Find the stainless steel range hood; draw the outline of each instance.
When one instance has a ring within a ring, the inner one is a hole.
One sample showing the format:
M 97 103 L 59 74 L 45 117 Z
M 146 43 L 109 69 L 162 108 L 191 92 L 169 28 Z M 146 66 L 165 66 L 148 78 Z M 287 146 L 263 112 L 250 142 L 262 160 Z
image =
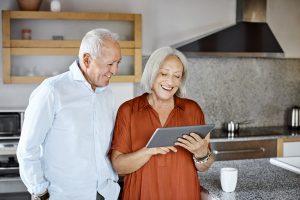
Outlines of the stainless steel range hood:
M 176 48 L 189 57 L 208 56 L 221 56 L 244 57 L 283 57 L 284 53 L 280 45 L 266 22 L 266 0 L 237 0 L 237 14 L 236 12 L 237 23 L 230 27 L 215 33 L 179 47 Z

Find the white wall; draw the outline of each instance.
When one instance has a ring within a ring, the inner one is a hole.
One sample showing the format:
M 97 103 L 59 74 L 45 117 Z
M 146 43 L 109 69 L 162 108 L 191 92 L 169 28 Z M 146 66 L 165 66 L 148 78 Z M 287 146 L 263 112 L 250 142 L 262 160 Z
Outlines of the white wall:
M 183 42 L 192 38 L 202 36 L 219 29 L 225 28 L 235 23 L 235 12 L 236 0 L 189 0 L 185 1 L 181 0 L 118 0 L 61 0 L 62 8 L 63 11 L 81 11 L 104 12 L 124 12 L 141 13 L 143 18 L 142 21 L 143 25 L 142 29 L 143 41 L 143 55 L 148 55 L 157 48 L 166 45 L 172 45 Z M 300 0 L 267 0 L 267 21 L 275 34 L 288 57 L 300 57 L 300 26 L 298 25 L 300 20 Z M 1 0 L 0 3 L 1 10 L 5 9 L 18 10 L 16 0 Z M 41 10 L 49 10 L 50 0 L 43 0 Z
M 137 13 L 142 13 L 143 55 L 148 55 L 155 49 L 164 45 L 172 45 L 192 38 L 220 28 L 229 26 L 235 22 L 235 0 L 190 0 L 186 1 L 178 0 L 137 0 L 84 0 L 61 0 L 62 11 L 79 11 L 102 12 L 114 12 Z M 17 10 L 18 8 L 15 0 L 1 0 L 1 10 L 6 9 Z M 41 10 L 49 10 L 49 4 L 50 0 L 44 0 L 42 5 Z
M 62 11 L 82 11 L 105 12 L 115 12 L 138 13 L 142 13 L 142 35 L 143 55 L 148 55 L 157 48 L 167 45 L 174 45 L 184 42 L 193 38 L 205 35 L 216 30 L 225 28 L 235 23 L 235 12 L 236 0 L 141 0 L 61 0 L 62 7 Z M 270 21 L 271 28 L 278 37 L 280 43 L 288 57 L 300 57 L 300 28 L 299 24 L 300 18 L 298 10 L 300 9 L 300 1 L 296 0 L 273 0 L 268 2 L 268 11 L 267 21 Z M 23 106 L 27 105 L 27 101 L 30 93 L 37 85 L 3 85 L 2 76 L 2 67 L 0 67 L 0 106 Z M 122 97 L 120 103 L 125 99 L 133 97 L 133 84 L 128 83 L 124 84 L 112 84 L 113 90 L 117 93 L 122 91 Z M 1 10 L 18 10 L 16 0 L 0 0 L 0 6 Z M 42 5 L 41 10 L 49 10 L 50 0 L 44 0 Z M 0 48 L 0 59 L 2 56 L 2 42 Z M 2 66 L 2 60 L 1 58 L 0 66 Z M 2 30 L 0 36 L 2 39 Z M 280 24 L 276 24 L 278 20 Z
M 300 0 L 267 0 L 267 21 L 271 29 L 279 42 L 285 53 L 285 57 L 290 58 L 300 58 Z
M 146 0 L 92 0 L 61 0 L 62 11 L 80 11 L 101 12 L 142 13 L 142 31 L 143 55 L 149 55 L 155 49 L 164 45 L 170 45 L 181 42 L 219 28 L 228 26 L 234 23 L 235 19 L 235 0 L 191 0 L 187 1 L 171 0 L 163 0 L 165 1 L 154 0 L 150 1 Z M 28 99 L 31 92 L 38 85 L 32 84 L 16 84 L 4 85 L 2 75 L 2 67 L 0 69 L 0 107 L 25 107 L 28 103 Z M 110 85 L 117 96 L 117 105 L 133 97 L 133 83 L 115 83 Z M 18 6 L 15 0 L 0 0 L 0 6 L 1 10 L 18 10 Z M 49 10 L 50 0 L 44 0 L 40 10 Z M 0 66 L 2 66 L 2 43 L 0 44 L 0 54 L 1 62 Z M 1 42 L 2 40 L 2 30 L 1 32 Z

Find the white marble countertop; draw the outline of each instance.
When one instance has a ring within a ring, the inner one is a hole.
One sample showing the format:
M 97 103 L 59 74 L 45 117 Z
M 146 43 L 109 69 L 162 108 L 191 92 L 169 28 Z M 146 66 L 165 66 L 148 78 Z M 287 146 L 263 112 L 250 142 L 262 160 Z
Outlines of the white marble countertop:
M 276 166 L 271 164 L 268 158 L 264 159 L 235 160 L 231 161 L 216 161 L 207 172 L 199 172 L 200 184 L 209 191 L 211 199 L 230 200 L 249 200 L 254 199 L 271 200 L 292 200 L 299 199 L 300 195 L 300 174 L 295 173 Z M 236 190 L 230 194 L 222 191 L 220 183 L 220 169 L 223 167 L 234 167 L 238 169 L 238 180 Z
M 0 107 L 0 112 L 24 112 L 26 108 L 22 107 Z

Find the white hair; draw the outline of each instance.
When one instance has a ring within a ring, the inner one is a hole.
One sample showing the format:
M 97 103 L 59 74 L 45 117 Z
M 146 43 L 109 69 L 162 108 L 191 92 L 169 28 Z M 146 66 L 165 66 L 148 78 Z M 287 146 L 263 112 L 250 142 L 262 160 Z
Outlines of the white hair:
M 188 66 L 186 57 L 179 51 L 170 47 L 162 47 L 153 52 L 149 58 L 146 64 L 141 80 L 141 84 L 144 89 L 146 93 L 152 93 L 152 86 L 154 81 L 156 77 L 161 64 L 168 56 L 176 56 L 181 62 L 183 66 L 183 72 L 181 85 L 175 95 L 182 97 L 186 97 L 186 85 Z
M 86 34 L 83 38 L 80 45 L 78 57 L 79 57 L 79 61 L 82 62 L 83 56 L 86 53 L 90 54 L 93 59 L 97 57 L 97 55 L 101 54 L 101 50 L 103 43 L 104 40 L 106 39 L 110 39 L 114 41 L 117 41 L 118 39 L 118 34 L 112 32 L 106 29 L 97 28 L 99 29 L 94 29 L 86 33 Z

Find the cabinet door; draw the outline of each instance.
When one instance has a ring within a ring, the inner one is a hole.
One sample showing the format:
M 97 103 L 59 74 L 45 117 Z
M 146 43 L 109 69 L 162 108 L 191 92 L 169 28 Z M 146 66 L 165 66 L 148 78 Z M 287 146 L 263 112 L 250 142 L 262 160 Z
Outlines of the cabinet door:
M 278 139 L 278 145 L 277 143 L 278 152 L 277 156 L 280 157 L 300 156 L 300 138 L 282 138 Z
M 217 142 L 212 142 L 210 143 L 213 154 L 214 152 L 215 160 L 232 160 L 247 159 L 266 158 L 275 157 L 276 155 L 276 139 L 272 140 L 259 140 L 243 141 L 239 141 Z

